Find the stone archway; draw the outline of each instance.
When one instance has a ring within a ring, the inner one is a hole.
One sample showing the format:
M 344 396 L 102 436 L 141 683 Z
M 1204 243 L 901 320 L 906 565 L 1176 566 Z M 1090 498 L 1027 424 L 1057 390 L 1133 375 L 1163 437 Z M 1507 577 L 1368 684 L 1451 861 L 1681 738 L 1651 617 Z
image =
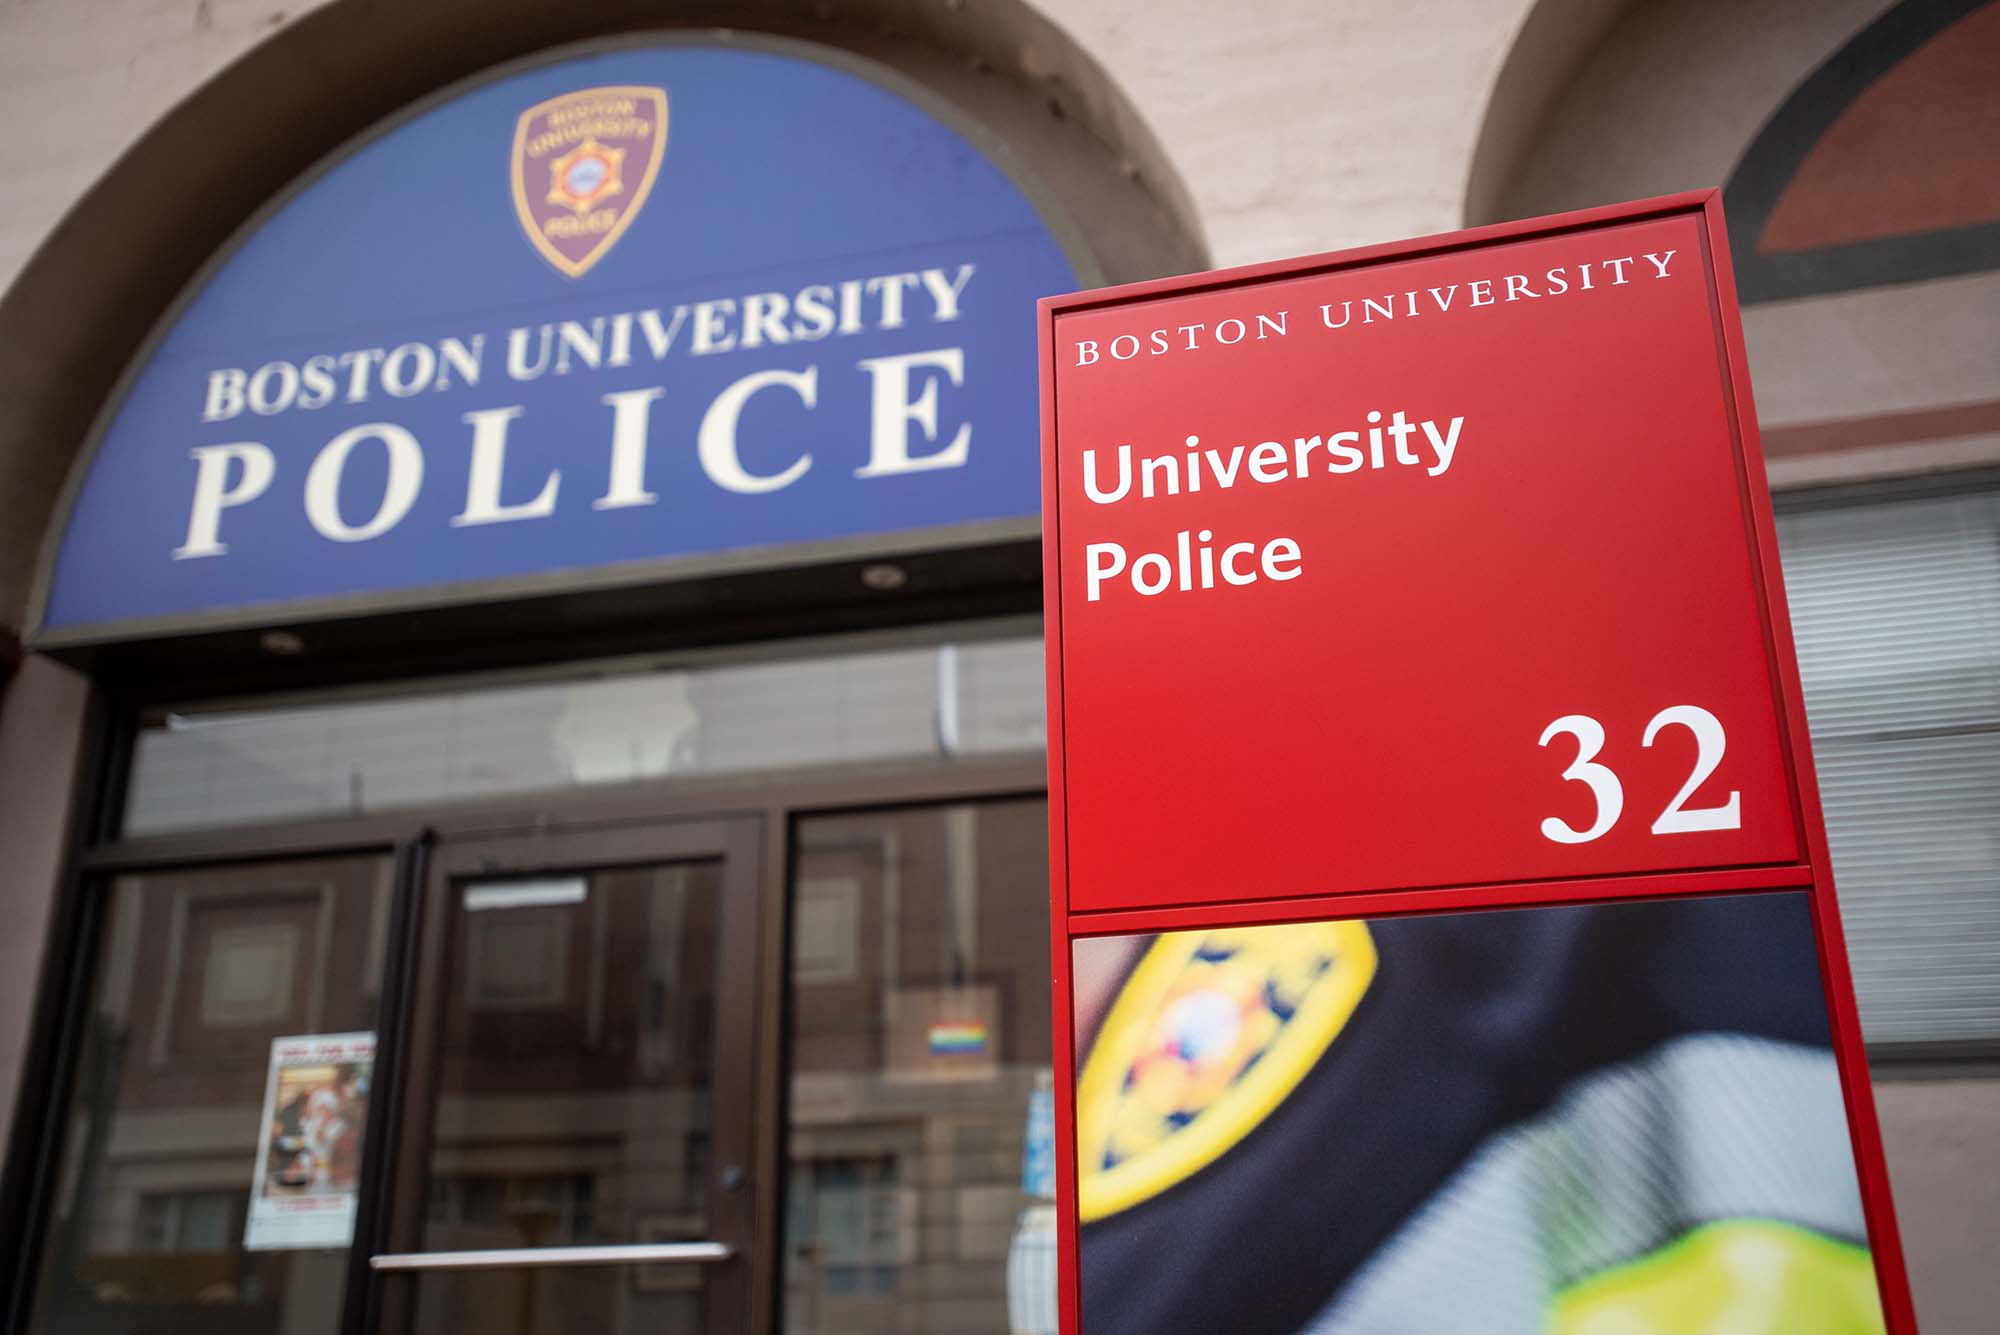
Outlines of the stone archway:
M 807 0 L 661 7 L 638 0 L 595 0 L 555 7 L 524 0 L 444 0 L 386 7 L 366 0 L 334 0 L 275 30 L 140 134 L 128 152 L 77 200 L 0 298 L 0 535 L 0 635 L 19 632 L 46 528 L 77 451 L 149 329 L 243 221 L 314 162 L 389 114 L 478 70 L 562 43 L 647 29 L 725 26 L 783 35 L 843 49 L 890 66 L 946 99 L 986 128 L 1067 213 L 1114 282 L 1204 267 L 1205 253 L 1190 201 L 1154 136 L 1095 59 L 1023 0 L 940 6 L 904 0 L 859 0 L 836 7 Z

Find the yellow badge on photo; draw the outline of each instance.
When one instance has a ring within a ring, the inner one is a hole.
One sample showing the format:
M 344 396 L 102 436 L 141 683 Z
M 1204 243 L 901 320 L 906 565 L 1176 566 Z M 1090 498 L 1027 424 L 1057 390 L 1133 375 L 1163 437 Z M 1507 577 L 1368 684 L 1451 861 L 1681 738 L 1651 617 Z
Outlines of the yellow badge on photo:
M 1079 1219 L 1088 1222 L 1128 1208 L 1184 1180 L 1241 1142 L 1289 1095 L 1342 1031 L 1377 971 L 1377 953 L 1365 923 L 1350 920 L 1165 933 L 1150 946 L 1119 993 L 1083 1066 L 1077 1089 Z

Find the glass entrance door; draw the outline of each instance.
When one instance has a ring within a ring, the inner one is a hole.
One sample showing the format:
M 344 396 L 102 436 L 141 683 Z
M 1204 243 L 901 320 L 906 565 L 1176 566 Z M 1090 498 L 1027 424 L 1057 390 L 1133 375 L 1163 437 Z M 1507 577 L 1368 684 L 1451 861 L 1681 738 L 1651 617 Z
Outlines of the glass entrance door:
M 753 1255 L 757 1252 L 755 1013 L 759 982 L 759 822 L 745 819 L 444 844 L 435 854 L 425 895 L 386 1249 L 373 1255 L 381 1329 L 437 1335 L 699 1335 L 747 1328 Z

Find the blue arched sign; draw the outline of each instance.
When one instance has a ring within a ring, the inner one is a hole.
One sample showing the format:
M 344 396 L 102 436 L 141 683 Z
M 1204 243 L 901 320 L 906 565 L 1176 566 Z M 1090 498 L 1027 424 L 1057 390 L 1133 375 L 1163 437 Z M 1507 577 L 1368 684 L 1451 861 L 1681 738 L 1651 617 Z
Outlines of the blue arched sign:
M 48 643 L 683 575 L 704 570 L 1031 532 L 1039 506 L 1034 300 L 1088 279 L 1015 180 L 917 95 L 851 63 L 830 64 L 802 47 L 658 43 L 569 56 L 455 92 L 345 153 L 254 224 L 194 288 L 133 370 L 72 486 L 68 518 L 44 574 L 39 638 Z

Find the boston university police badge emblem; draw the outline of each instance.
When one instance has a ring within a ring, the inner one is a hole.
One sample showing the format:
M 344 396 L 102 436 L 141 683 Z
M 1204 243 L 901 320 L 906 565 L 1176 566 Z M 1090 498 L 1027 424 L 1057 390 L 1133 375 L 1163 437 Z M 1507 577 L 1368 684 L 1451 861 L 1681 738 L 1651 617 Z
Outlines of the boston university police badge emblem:
M 1377 954 L 1367 926 L 1358 920 L 1172 932 L 1159 936 L 1139 959 L 1100 1028 L 1078 1081 L 1076 1104 L 1079 1161 L 1078 1214 L 1084 1223 L 1110 1215 L 1153 1196 L 1212 1163 L 1256 1128 L 1296 1087 L 1344 1028 L 1377 971 Z
M 557 269 L 571 278 L 581 276 L 606 254 L 637 217 L 650 192 L 662 160 L 668 128 L 668 104 L 665 89 L 645 86 L 609 86 L 579 90 L 538 104 L 519 115 L 511 158 L 512 193 L 518 217 L 531 243 Z

